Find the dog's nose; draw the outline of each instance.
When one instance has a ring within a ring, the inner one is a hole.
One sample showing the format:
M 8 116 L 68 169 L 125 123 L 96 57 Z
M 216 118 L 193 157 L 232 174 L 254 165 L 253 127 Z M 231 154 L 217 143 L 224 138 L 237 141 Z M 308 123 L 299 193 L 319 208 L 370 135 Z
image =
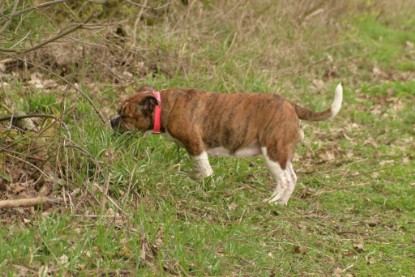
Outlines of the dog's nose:
M 118 125 L 118 121 L 119 117 L 117 116 L 116 116 L 110 120 L 111 127 L 114 129 L 116 129 Z

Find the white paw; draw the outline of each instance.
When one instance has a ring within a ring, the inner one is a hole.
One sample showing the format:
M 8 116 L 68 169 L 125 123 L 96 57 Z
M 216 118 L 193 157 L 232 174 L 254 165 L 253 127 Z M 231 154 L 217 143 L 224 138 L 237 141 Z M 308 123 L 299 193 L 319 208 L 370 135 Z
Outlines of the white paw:
M 276 202 L 280 205 L 287 206 L 288 204 L 288 199 L 280 199 Z
M 197 170 L 192 173 L 191 173 L 190 177 L 195 180 L 198 181 L 200 181 L 208 177 L 213 176 L 213 172 L 210 174 L 201 173 L 201 172 Z
M 264 202 L 268 202 L 270 204 L 274 204 L 278 202 L 281 198 L 283 194 L 283 191 L 274 191 L 274 193 L 270 196 L 272 197 L 267 198 L 264 200 L 262 201 Z

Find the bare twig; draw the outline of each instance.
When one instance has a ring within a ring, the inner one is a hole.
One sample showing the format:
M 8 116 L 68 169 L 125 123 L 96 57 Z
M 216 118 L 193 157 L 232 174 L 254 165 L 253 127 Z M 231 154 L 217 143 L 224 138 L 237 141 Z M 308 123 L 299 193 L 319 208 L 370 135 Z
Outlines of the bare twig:
M 20 39 L 20 40 L 15 43 L 10 47 L 7 49 L 15 49 L 13 48 L 20 44 L 27 39 L 30 34 L 31 34 L 32 30 L 29 30 L 25 36 Z
M 40 172 L 43 175 L 48 178 L 53 179 L 53 177 L 44 172 L 44 171 L 35 165 L 23 159 L 9 153 L 11 151 L 4 151 L 6 155 L 10 157 L 20 161 L 34 168 Z M 4 150 L 4 148 L 1 149 Z
M 19 155 L 23 155 L 25 154 L 19 153 L 21 152 L 16 152 L 12 150 L 2 147 L 0 147 L 0 153 L 5 152 L 10 153 L 8 154 Z M 43 158 L 33 156 L 29 156 L 25 155 L 25 156 L 25 158 L 27 158 L 43 162 L 45 162 L 48 160 Z
M 157 7 L 151 7 L 147 6 L 147 2 L 146 0 L 144 4 L 142 4 L 136 3 L 130 0 L 127 0 L 127 2 L 134 5 L 142 8 L 143 9 L 155 10 L 162 9 L 175 2 L 177 1 L 175 0 L 174 0 L 167 2 L 167 3 Z
M 105 125 L 107 122 L 107 120 L 105 120 L 103 116 L 100 112 L 95 106 L 91 99 L 83 92 L 82 88 L 75 84 L 73 84 L 66 79 L 50 70 L 42 66 L 25 60 L 19 57 L 9 54 L 8 55 L 13 58 L 20 60 L 43 70 L 56 77 L 61 80 L 80 93 L 88 102 L 100 118 Z
M 0 20 L 0 25 L 5 23 L 5 22 L 10 20 L 24 13 L 30 12 L 30 11 L 38 9 L 43 8 L 56 4 L 61 3 L 68 2 L 71 0 L 55 0 L 53 1 L 47 2 L 32 6 L 25 9 L 23 9 L 17 12 L 13 12 L 12 14 L 8 15 L 4 15 L 2 20 Z
M 4 24 L 0 29 L 0 34 L 8 27 L 11 21 L 12 20 L 7 20 Z M 17 0 L 14 2 L 14 6 L 12 11 L 13 15 L 16 11 L 17 7 L 19 3 L 19 0 Z
M 39 114 L 35 113 L 37 114 L 19 115 L 14 115 L 2 117 L 0 117 L 0 122 L 5 121 L 10 121 L 11 126 L 13 124 L 13 120 L 17 120 L 29 118 L 35 118 L 33 117 L 40 118 L 52 119 L 55 121 L 60 123 L 63 128 L 69 136 L 70 138 L 70 133 L 66 125 L 63 121 L 62 118 L 64 114 L 61 115 L 61 119 L 51 115 L 43 114 Z M 47 130 L 52 126 L 52 124 L 45 128 L 38 134 L 40 135 Z M 7 111 L 11 112 L 8 108 Z M 8 107 L 3 106 L 6 108 Z
M 0 203 L 0 209 L 5 208 L 29 207 L 40 205 L 47 203 L 59 203 L 64 202 L 64 198 L 54 198 L 39 196 L 40 197 L 28 198 L 17 199 L 7 200 L 1 200 Z M 73 191 L 70 195 L 72 197 L 76 196 L 80 191 L 79 187 Z
M 103 195 L 103 197 L 106 197 L 119 211 L 123 214 L 127 216 L 128 214 L 115 202 L 116 201 L 112 199 L 109 195 L 104 193 L 103 189 L 96 183 L 92 183 Z
M 51 115 L 41 114 L 31 114 L 27 115 L 14 115 L 2 117 L 0 117 L 0 122 L 3 121 L 7 121 L 15 119 L 19 119 L 32 118 L 48 118 L 53 119 L 57 121 L 59 121 L 61 120 L 56 117 Z
M 0 52 L 12 53 L 23 54 L 37 49 L 49 43 L 57 40 L 81 28 L 83 28 L 86 23 L 93 18 L 93 14 L 83 23 L 77 24 L 71 27 L 64 31 L 62 30 L 55 36 L 51 38 L 41 42 L 34 46 L 27 49 L 20 49 L 6 48 L 0 47 Z
M 139 21 L 141 20 L 141 17 L 144 11 L 144 9 L 147 4 L 147 1 L 149 0 L 145 0 L 144 4 L 141 8 L 137 16 L 137 18 L 134 24 L 133 41 L 133 47 L 135 47 L 137 42 L 136 37 L 138 32 L 137 30 Z M 135 4 L 137 3 L 132 2 Z M 132 1 L 127 1 L 130 2 Z
M 106 180 L 104 189 L 103 194 L 105 197 L 102 198 L 101 205 L 101 209 L 103 210 L 105 209 L 106 201 L 106 200 L 108 196 L 109 182 L 110 184 L 111 173 L 108 173 L 108 175 L 107 180 Z

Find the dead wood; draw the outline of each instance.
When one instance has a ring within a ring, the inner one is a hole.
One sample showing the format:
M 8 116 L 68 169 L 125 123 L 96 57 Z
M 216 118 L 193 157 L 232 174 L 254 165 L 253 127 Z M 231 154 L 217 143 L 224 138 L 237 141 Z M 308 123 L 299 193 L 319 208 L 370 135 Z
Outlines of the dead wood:
M 48 203 L 60 203 L 64 202 L 64 198 L 55 198 L 40 196 L 32 198 L 13 199 L 9 200 L 1 200 L 0 203 L 0 209 L 5 208 L 29 207 L 36 206 Z M 79 193 L 81 189 L 76 189 L 69 195 L 72 197 Z

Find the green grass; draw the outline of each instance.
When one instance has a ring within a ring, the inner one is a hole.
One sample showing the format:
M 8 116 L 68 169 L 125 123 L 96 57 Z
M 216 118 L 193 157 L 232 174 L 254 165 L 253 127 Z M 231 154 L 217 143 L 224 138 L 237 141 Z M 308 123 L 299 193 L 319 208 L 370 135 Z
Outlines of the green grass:
M 25 220 L 15 220 L 0 227 L 0 270 L 5 276 L 22 275 L 36 275 L 42 271 L 53 275 L 110 276 L 125 275 L 156 276 L 173 274 L 203 276 L 269 276 L 331 276 L 336 269 L 342 270 L 342 276 L 411 276 L 415 274 L 413 263 L 415 256 L 415 182 L 413 177 L 415 169 L 414 113 L 415 85 L 414 80 L 372 80 L 370 65 L 379 64 L 383 70 L 399 74 L 405 71 L 413 71 L 413 62 L 405 53 L 405 41 L 415 42 L 412 28 L 399 28 L 410 23 L 398 18 L 390 24 L 367 16 L 349 21 L 354 31 L 350 34 L 355 42 L 347 49 L 334 49 L 332 55 L 347 58 L 364 52 L 365 46 L 373 50 L 370 54 L 352 61 L 362 71 L 355 75 L 345 67 L 341 77 L 327 80 L 323 92 L 317 92 L 311 85 L 319 70 L 307 72 L 302 76 L 288 76 L 276 80 L 249 56 L 256 49 L 239 49 L 240 45 L 227 57 L 233 26 L 227 26 L 222 36 L 217 34 L 219 47 L 204 45 L 201 51 L 212 63 L 212 70 L 193 60 L 195 71 L 170 77 L 162 73 L 140 80 L 158 88 L 171 87 L 194 87 L 227 93 L 237 91 L 277 92 L 308 107 L 318 110 L 328 106 L 331 101 L 335 85 L 341 81 L 345 90 L 343 109 L 333 121 L 318 123 L 306 123 L 305 140 L 298 148 L 294 165 L 299 177 L 296 190 L 287 207 L 267 205 L 261 201 L 271 195 L 274 182 L 261 158 L 210 158 L 215 175 L 202 181 L 195 181 L 189 178 L 192 167 L 186 152 L 159 136 L 142 137 L 138 134 L 114 135 L 108 127 L 103 125 L 88 102 L 76 95 L 67 96 L 62 104 L 64 93 L 36 91 L 24 95 L 21 83 L 12 84 L 6 91 L 9 98 L 17 100 L 24 96 L 25 101 L 19 104 L 27 112 L 43 112 L 57 115 L 67 111 L 64 117 L 70 136 L 62 132 L 61 136 L 84 149 L 82 153 L 71 148 L 58 147 L 61 157 L 68 157 L 66 183 L 54 188 L 57 195 L 64 188 L 70 191 L 80 187 L 81 193 L 74 200 L 47 213 L 37 209 Z M 119 92 L 107 85 L 100 91 L 86 91 L 98 106 L 108 109 L 107 116 L 115 109 Z M 121 207 L 121 211 L 108 199 L 102 209 L 103 195 L 92 183 L 104 188 L 109 183 L 109 195 Z M 173 43 L 166 39 L 162 46 L 170 51 Z M 316 49 L 312 59 L 326 54 Z M 324 153 L 330 153 L 335 159 L 327 159 Z M 25 144 L 34 139 L 22 137 Z M 51 139 L 51 145 L 62 145 Z

